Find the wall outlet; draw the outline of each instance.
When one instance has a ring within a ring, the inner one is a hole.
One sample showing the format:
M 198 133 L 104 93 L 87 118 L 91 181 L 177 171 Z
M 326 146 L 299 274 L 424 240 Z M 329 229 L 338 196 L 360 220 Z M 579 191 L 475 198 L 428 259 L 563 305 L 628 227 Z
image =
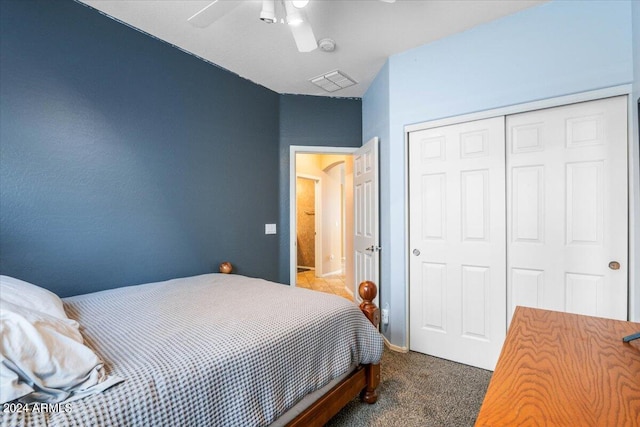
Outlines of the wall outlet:
M 389 309 L 387 308 L 383 308 L 381 311 L 382 315 L 381 316 L 381 321 L 383 325 L 387 325 L 389 322 Z
M 276 229 L 276 224 L 265 224 L 265 234 L 277 234 Z

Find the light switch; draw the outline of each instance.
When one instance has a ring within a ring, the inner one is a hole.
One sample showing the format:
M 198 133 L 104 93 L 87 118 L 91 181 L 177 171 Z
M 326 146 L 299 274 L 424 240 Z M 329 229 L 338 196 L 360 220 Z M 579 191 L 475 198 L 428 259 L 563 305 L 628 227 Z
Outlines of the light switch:
M 276 224 L 265 224 L 265 234 L 277 234 L 276 229 Z

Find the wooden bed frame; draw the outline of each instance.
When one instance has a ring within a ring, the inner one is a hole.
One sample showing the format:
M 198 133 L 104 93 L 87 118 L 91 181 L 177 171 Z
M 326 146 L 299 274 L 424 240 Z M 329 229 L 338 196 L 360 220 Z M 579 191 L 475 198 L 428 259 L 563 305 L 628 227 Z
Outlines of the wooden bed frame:
M 362 400 L 367 403 L 372 404 L 377 401 L 378 395 L 376 390 L 380 381 L 380 364 L 369 364 L 360 366 L 348 376 L 307 408 L 289 423 L 287 427 L 319 427 L 324 425 L 348 403 L 360 394 Z M 363 302 L 360 305 L 360 309 L 376 328 L 378 328 L 380 317 L 380 311 L 373 301 L 377 294 L 377 287 L 373 282 L 365 281 L 359 284 L 358 292 Z

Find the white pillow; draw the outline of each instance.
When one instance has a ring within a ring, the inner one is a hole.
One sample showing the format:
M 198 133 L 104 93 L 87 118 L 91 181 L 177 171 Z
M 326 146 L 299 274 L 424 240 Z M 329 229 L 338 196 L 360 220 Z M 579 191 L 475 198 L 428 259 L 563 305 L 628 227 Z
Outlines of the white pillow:
M 83 344 L 83 340 L 77 325 L 46 313 L 41 310 L 32 310 L 5 300 L 3 294 L 0 300 L 0 350 L 3 355 L 0 368 L 0 394 L 2 403 L 19 398 L 24 402 L 38 402 L 54 403 L 66 400 L 73 400 L 102 391 L 109 387 L 122 381 L 119 377 L 106 375 L 102 362 L 92 350 Z
M 30 309 L 42 312 L 55 317 L 63 319 L 68 319 L 63 307 L 62 301 L 55 293 L 30 283 L 8 276 L 0 275 L 0 298 L 10 303 Z

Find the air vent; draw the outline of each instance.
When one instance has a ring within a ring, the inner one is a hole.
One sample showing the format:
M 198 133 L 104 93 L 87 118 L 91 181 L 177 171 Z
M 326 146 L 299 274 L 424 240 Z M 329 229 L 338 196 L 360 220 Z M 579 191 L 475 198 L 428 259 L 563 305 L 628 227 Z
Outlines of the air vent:
M 352 79 L 345 74 L 341 72 L 336 70 L 311 79 L 310 78 L 310 82 L 328 92 L 334 92 L 347 87 L 357 84 L 357 82 Z

